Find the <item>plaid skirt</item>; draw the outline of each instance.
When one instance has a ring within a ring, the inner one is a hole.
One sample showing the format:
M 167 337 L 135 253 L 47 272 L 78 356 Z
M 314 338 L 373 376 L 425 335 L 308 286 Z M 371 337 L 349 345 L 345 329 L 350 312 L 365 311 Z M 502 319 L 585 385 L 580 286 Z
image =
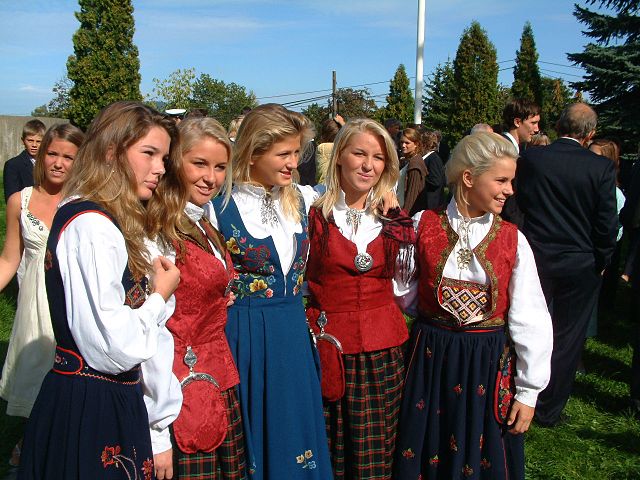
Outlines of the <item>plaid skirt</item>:
M 346 385 L 345 394 L 338 402 L 324 402 L 324 412 L 328 439 L 335 479 L 391 479 L 397 426 L 398 422 L 404 373 L 404 362 L 401 347 L 394 347 L 386 350 L 343 355 Z
M 226 438 L 220 446 L 212 452 L 198 452 L 194 454 L 185 454 L 176 449 L 177 477 L 173 478 L 184 479 L 237 480 L 246 480 L 248 475 L 245 457 L 245 445 L 240 407 L 235 386 L 221 393 L 227 406 L 227 413 L 229 421 Z

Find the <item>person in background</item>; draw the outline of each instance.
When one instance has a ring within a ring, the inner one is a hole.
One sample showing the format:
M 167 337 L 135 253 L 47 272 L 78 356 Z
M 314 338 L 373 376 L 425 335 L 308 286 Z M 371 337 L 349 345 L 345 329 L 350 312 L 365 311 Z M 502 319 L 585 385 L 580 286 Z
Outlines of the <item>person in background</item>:
M 320 184 L 325 182 L 326 173 L 333 146 L 334 139 L 345 122 L 342 116 L 338 115 L 335 118 L 327 119 L 322 123 L 321 128 L 319 143 L 316 148 L 316 182 Z
M 61 199 L 61 192 L 71 170 L 76 153 L 84 139 L 84 132 L 69 124 L 52 126 L 45 134 L 37 154 L 33 177 L 35 184 L 13 194 L 7 202 L 5 243 L 0 258 L 0 289 L 4 289 L 16 272 L 24 258 L 23 286 L 18 293 L 16 313 L 0 382 L 0 395 L 7 403 L 7 415 L 29 418 L 43 379 L 53 364 L 55 345 L 44 278 L 45 249 L 54 214 Z M 20 441 L 14 449 L 9 465 L 17 466 L 20 460 Z
M 405 159 L 404 175 L 400 175 L 403 179 L 403 188 L 398 190 L 402 190 L 402 198 L 403 196 L 402 208 L 410 215 L 427 208 L 428 198 L 428 192 L 426 188 L 426 180 L 428 176 L 428 171 L 423 156 L 423 135 L 418 129 L 412 128 L 405 128 L 402 133 L 400 143 L 401 151 Z
M 405 381 L 398 433 L 394 480 L 413 480 L 420 478 L 493 478 L 524 479 L 524 437 L 533 417 L 537 396 L 549 380 L 552 334 L 551 321 L 537 274 L 534 257 L 527 241 L 514 225 L 502 220 L 499 215 L 506 199 L 513 192 L 511 183 L 515 175 L 517 152 L 511 143 L 497 134 L 482 132 L 464 137 L 455 148 L 446 167 L 448 183 L 454 196 L 445 210 L 419 212 L 413 217 L 417 230 L 415 257 L 416 273 L 406 289 L 397 291 L 405 311 L 417 314 L 407 349 L 409 362 Z
M 163 191 L 165 170 L 169 170 L 168 180 L 175 178 L 173 171 L 179 167 L 179 139 L 174 122 L 146 105 L 136 102 L 117 102 L 104 108 L 93 121 L 74 161 L 74 166 L 63 190 L 64 201 L 54 216 L 44 260 L 45 278 L 56 347 L 52 368 L 45 377 L 27 425 L 18 479 L 153 478 L 154 468 L 149 419 L 143 397 L 140 364 L 156 354 L 161 331 L 169 315 L 166 303 L 178 284 L 180 273 L 166 258 L 149 259 L 145 244 L 147 216 L 156 211 L 157 201 L 180 206 L 180 201 Z M 164 237 L 169 241 L 177 238 L 172 220 L 179 210 L 162 218 Z
M 27 122 L 24 126 L 22 131 L 21 140 L 25 148 L 19 155 L 10 159 L 4 164 L 3 173 L 3 182 L 5 203 L 7 203 L 10 196 L 17 192 L 21 192 L 25 187 L 34 186 L 34 180 L 33 172 L 35 164 L 35 159 L 46 128 L 42 121 L 35 119 Z
M 428 173 L 425 181 L 426 199 L 426 204 L 425 209 L 434 209 L 445 205 L 444 189 L 446 185 L 446 180 L 443 162 L 440 156 L 436 151 L 438 146 L 438 138 L 435 132 L 425 132 L 422 138 L 423 154 L 423 158 Z

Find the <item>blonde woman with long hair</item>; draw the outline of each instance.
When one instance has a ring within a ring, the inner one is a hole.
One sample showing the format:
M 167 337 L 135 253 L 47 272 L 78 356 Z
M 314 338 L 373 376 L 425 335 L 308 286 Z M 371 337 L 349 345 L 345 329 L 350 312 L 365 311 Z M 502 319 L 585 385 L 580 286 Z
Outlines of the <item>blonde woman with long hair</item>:
M 530 245 L 514 224 L 501 220 L 500 215 L 506 199 L 513 194 L 512 182 L 515 175 L 517 153 L 511 142 L 494 133 L 479 132 L 465 137 L 456 146 L 446 167 L 447 180 L 455 195 L 446 209 L 420 211 L 413 217 L 417 230 L 415 259 L 417 272 L 403 298 L 404 308 L 417 314 L 408 345 L 409 359 L 404 387 L 393 479 L 440 478 L 483 478 L 524 479 L 524 435 L 532 420 L 537 397 L 549 381 L 552 343 L 552 326 Z
M 301 292 L 308 251 L 307 212 L 316 195 L 311 188 L 298 186 L 293 182 L 300 154 L 313 135 L 310 122 L 302 115 L 275 104 L 258 106 L 245 116 L 234 145 L 232 175 L 227 175 L 226 195 L 213 200 L 212 222 L 224 236 L 236 271 L 231 287 L 237 298 L 229 309 L 226 335 L 239 372 L 240 382 L 239 395 L 248 453 L 249 470 L 252 479 L 328 479 L 332 477 L 324 425 L 316 351 L 309 338 Z
M 310 254 L 306 278 L 310 296 L 306 315 L 316 336 L 321 361 L 324 410 L 335 478 L 367 478 L 390 479 L 404 370 L 404 361 L 401 345 L 409 338 L 405 320 L 394 299 L 394 283 L 406 283 L 409 249 L 415 238 L 412 220 L 398 208 L 382 216 L 376 207 L 395 185 L 398 178 L 399 163 L 394 143 L 384 127 L 373 120 L 357 119 L 346 123 L 336 137 L 326 176 L 327 191 L 314 205 L 309 213 L 310 233 Z
M 149 233 L 146 218 L 159 202 L 179 203 L 180 190 L 163 182 L 163 174 L 179 167 L 179 140 L 174 123 L 155 111 L 137 102 L 117 102 L 103 109 L 90 126 L 86 140 L 77 153 L 72 171 L 63 191 L 64 201 L 54 217 L 45 258 L 45 275 L 53 327 L 57 344 L 52 369 L 45 378 L 27 426 L 18 478 L 29 479 L 61 478 L 70 479 L 103 478 L 152 478 L 154 471 L 153 454 L 149 428 L 158 426 L 149 422 L 141 384 L 140 364 L 154 357 L 167 314 L 166 303 L 179 281 L 179 271 L 168 259 L 156 258 L 151 262 L 144 242 Z M 180 212 L 174 211 L 163 219 L 162 233 L 168 242 L 177 235 L 172 221 Z M 156 198 L 157 190 L 165 190 L 163 198 Z

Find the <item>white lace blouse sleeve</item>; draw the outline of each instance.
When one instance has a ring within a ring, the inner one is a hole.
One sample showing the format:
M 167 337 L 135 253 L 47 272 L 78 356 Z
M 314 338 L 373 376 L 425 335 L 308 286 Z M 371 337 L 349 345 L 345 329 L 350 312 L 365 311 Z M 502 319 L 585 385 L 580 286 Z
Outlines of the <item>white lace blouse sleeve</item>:
M 164 320 L 165 310 L 165 301 L 159 293 L 152 293 L 140 308 L 133 309 L 125 305 L 125 293 L 121 280 L 128 260 L 124 239 L 121 233 L 109 219 L 99 213 L 84 213 L 73 220 L 61 234 L 56 252 L 62 277 L 69 328 L 82 356 L 91 367 L 104 373 L 117 374 L 127 371 L 153 356 L 157 349 L 159 326 Z
M 516 366 L 517 374 L 515 379 L 516 387 L 516 400 L 531 407 L 535 407 L 538 394 L 545 388 L 549 381 L 550 373 L 550 362 L 553 343 L 552 324 L 540 283 L 533 254 L 527 241 L 522 233 L 518 231 L 518 241 L 516 261 L 509 286 L 510 307 L 508 317 L 508 327 L 511 338 L 514 342 L 517 358 Z
M 397 303 L 401 310 L 407 314 L 413 316 L 417 316 L 418 290 L 418 280 L 417 263 L 415 258 L 416 250 L 415 245 L 406 246 L 407 251 L 402 253 L 408 255 L 408 261 L 406 267 L 408 270 L 408 275 L 402 273 L 399 264 L 396 268 L 396 274 L 393 280 L 394 295 Z M 418 211 L 412 218 L 415 230 L 417 231 L 423 211 Z M 398 255 L 398 262 L 403 261 L 403 255 Z
M 158 346 L 156 354 L 141 364 L 143 393 L 144 399 L 148 414 L 153 453 L 157 454 L 166 451 L 172 447 L 169 428 L 180 412 L 182 404 L 182 394 L 180 385 L 177 378 L 173 373 L 174 347 L 174 340 L 172 335 L 165 325 L 175 309 L 175 298 L 173 294 L 167 302 L 163 321 L 158 333 Z M 154 241 L 146 242 L 151 260 L 161 254 L 175 263 L 175 251 L 162 251 Z

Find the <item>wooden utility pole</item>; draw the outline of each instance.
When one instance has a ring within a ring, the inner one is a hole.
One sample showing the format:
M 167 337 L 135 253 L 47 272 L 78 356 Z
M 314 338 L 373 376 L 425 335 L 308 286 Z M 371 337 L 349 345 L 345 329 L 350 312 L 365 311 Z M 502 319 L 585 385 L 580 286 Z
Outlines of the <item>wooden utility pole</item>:
M 334 119 L 337 114 L 338 114 L 337 107 L 337 86 L 336 73 L 335 69 L 332 73 L 332 114 Z
M 425 4 L 426 0 L 418 0 L 417 39 L 416 62 L 416 68 L 414 115 L 414 123 L 417 125 L 421 124 L 422 104 L 423 82 L 423 67 L 424 45 L 425 23 Z

